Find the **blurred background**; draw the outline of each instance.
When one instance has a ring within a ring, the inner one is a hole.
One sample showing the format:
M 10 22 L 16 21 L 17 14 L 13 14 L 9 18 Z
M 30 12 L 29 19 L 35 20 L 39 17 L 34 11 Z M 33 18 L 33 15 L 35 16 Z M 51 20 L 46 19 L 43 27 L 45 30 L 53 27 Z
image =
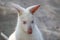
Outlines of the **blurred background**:
M 26 8 L 33 5 L 40 4 L 41 6 L 39 9 L 34 15 L 36 19 L 36 23 L 38 26 L 38 27 L 41 31 L 45 40 L 60 40 L 60 0 L 0 0 L 0 32 L 2 32 L 8 36 L 9 38 L 9 36 L 14 30 L 16 25 L 17 19 L 17 15 L 16 10 L 15 10 L 8 6 L 10 5 L 7 3 L 12 2 L 18 4 L 25 8 Z M 0 36 L 0 40 L 5 40 L 1 35 Z

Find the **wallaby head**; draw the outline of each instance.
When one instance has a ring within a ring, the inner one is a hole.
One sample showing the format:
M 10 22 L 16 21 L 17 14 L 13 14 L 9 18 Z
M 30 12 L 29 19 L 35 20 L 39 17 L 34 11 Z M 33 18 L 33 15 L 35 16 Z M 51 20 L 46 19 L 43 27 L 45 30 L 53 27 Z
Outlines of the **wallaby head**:
M 41 5 L 37 5 L 31 6 L 27 8 L 26 9 L 16 4 L 12 4 L 15 9 L 17 10 L 18 14 L 19 21 L 18 21 L 20 24 L 21 29 L 26 33 L 28 34 L 32 34 L 33 29 L 32 29 L 34 26 L 34 20 L 33 16 L 35 12 L 36 10 L 37 12 L 37 10 L 40 6 Z

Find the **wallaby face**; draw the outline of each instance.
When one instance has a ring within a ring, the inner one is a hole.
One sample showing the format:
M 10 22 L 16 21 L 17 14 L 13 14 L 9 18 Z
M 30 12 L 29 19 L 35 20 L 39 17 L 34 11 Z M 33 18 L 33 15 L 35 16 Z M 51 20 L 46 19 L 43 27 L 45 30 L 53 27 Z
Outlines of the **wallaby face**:
M 33 15 L 28 13 L 28 12 L 25 11 L 24 13 L 26 14 L 23 14 L 23 15 L 19 17 L 21 21 L 21 27 L 24 32 L 30 34 L 32 33 L 32 27 L 34 27 L 34 22 Z
M 23 31 L 28 34 L 32 34 L 33 30 L 32 28 L 34 28 L 34 20 L 33 15 L 35 12 L 40 6 L 41 5 L 36 5 L 26 8 L 27 9 L 20 7 L 20 6 L 16 4 L 12 4 L 14 7 L 18 12 L 19 21 L 18 21 L 20 24 L 20 26 L 22 30 Z

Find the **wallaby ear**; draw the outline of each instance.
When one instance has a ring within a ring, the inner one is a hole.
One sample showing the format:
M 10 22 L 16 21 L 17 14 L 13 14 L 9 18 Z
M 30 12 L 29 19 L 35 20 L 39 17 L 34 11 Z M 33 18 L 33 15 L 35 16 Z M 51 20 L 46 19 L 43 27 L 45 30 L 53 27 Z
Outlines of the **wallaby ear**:
M 35 6 L 31 6 L 26 9 L 29 10 L 32 14 L 36 13 L 34 12 L 38 10 L 37 9 L 41 6 L 39 5 L 33 5 Z
M 19 15 L 22 15 L 22 13 L 25 9 L 19 5 L 14 3 L 11 3 L 12 7 L 16 9 L 18 11 Z

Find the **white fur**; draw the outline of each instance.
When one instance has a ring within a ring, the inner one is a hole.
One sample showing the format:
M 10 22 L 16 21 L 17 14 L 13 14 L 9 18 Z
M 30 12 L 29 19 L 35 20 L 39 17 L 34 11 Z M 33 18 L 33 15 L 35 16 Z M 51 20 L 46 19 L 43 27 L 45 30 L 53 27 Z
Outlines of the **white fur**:
M 36 24 L 32 35 L 25 34 L 24 32 L 20 32 L 20 28 L 19 30 L 18 28 L 19 31 L 16 32 L 16 31 L 10 36 L 8 40 L 17 40 L 15 39 L 20 40 L 43 40 L 42 34 L 41 33 L 37 27 Z M 15 35 L 15 33 L 16 33 L 16 34 Z M 19 33 L 20 33 L 20 34 L 19 35 Z M 16 35 L 17 35 L 17 36 L 16 37 Z
M 20 17 L 18 13 L 18 17 L 17 25 L 15 30 L 10 36 L 8 40 L 43 40 L 43 39 L 42 35 L 37 26 L 34 22 L 34 24 L 31 24 L 31 21 L 34 20 L 33 15 L 29 12 L 30 9 L 28 7 L 25 11 L 24 9 L 21 16 L 20 14 Z M 27 34 L 27 31 L 30 26 L 31 26 L 33 30 L 32 34 Z M 26 23 L 24 26 L 23 21 L 27 21 L 27 25 Z M 22 10 L 21 8 L 20 10 Z M 28 11 L 27 9 L 28 9 L 29 9 Z M 30 6 L 30 8 L 31 8 L 31 7 Z

